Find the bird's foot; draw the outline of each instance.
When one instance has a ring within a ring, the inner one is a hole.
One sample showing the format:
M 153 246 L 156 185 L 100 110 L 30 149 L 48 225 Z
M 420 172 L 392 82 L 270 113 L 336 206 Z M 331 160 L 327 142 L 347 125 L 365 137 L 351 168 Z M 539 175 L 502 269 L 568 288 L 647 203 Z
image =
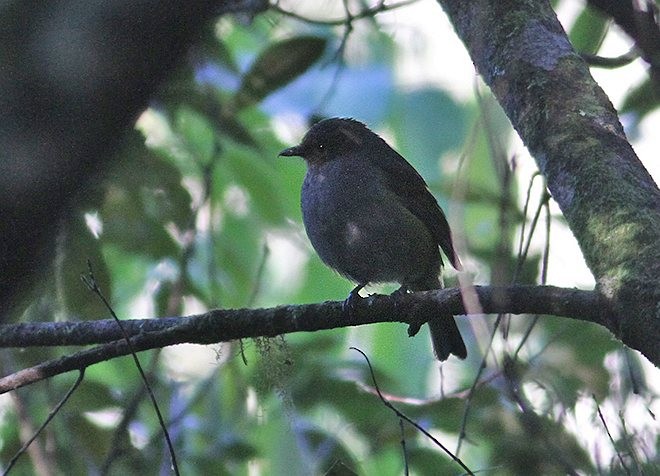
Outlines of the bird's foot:
M 363 298 L 359 295 L 359 291 L 365 287 L 365 284 L 358 284 L 349 294 L 345 301 L 342 304 L 342 310 L 343 314 L 347 317 L 351 317 L 355 312 L 359 303 Z
M 420 330 L 422 326 L 426 322 L 423 320 L 418 321 L 414 321 L 409 323 L 408 328 L 408 333 L 409 337 L 415 336 Z M 402 285 L 402 286 L 393 292 L 391 296 L 397 299 L 401 297 L 406 294 L 408 294 L 410 290 L 406 286 Z M 395 301 L 395 309 L 397 306 L 397 301 Z M 414 310 L 412 311 L 416 314 Z
M 417 322 L 413 322 L 408 325 L 408 329 L 407 332 L 409 337 L 413 337 L 418 334 L 424 322 L 419 323 Z

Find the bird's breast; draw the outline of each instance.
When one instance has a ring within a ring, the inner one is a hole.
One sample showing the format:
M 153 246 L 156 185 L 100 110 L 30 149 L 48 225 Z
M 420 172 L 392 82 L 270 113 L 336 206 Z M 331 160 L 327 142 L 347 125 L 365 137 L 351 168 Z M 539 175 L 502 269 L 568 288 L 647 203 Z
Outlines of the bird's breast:
M 428 269 L 436 270 L 438 265 L 438 249 L 425 225 L 405 208 L 396 195 L 385 187 L 377 173 L 360 173 L 348 165 L 339 170 L 333 167 L 310 167 L 304 181 L 301 199 L 304 224 L 311 243 L 324 262 L 341 273 L 358 282 L 376 282 L 393 281 L 402 282 L 409 276 L 418 272 L 429 274 Z

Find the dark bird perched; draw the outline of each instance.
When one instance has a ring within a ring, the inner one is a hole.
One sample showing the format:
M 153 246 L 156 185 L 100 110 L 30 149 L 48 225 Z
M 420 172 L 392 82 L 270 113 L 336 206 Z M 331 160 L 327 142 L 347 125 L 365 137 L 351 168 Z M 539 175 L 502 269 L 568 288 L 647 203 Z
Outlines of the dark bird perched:
M 304 158 L 308 167 L 302 188 L 301 201 L 304 225 L 312 245 L 325 263 L 358 284 L 348 299 L 358 298 L 358 291 L 368 283 L 395 282 L 401 284 L 401 291 L 417 291 L 441 289 L 442 283 L 439 277 L 443 263 L 439 250 L 440 246 L 456 270 L 462 267 L 453 247 L 450 229 L 444 214 L 423 179 L 413 167 L 381 138 L 355 119 L 331 118 L 315 124 L 307 133 L 300 144 L 282 151 L 280 156 L 298 156 Z M 429 321 L 434 351 L 438 359 L 446 360 L 450 353 L 465 359 L 467 351 L 453 317 L 447 316 Z

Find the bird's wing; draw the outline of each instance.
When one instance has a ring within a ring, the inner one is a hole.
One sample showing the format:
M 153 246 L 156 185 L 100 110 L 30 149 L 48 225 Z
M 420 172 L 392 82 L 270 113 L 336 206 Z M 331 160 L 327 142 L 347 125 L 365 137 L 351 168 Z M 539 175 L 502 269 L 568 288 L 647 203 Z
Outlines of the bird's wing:
M 434 197 L 430 192 L 424 180 L 419 174 L 400 154 L 383 142 L 384 148 L 376 153 L 369 154 L 373 165 L 384 170 L 384 175 L 387 187 L 400 197 L 404 206 L 424 223 L 455 269 L 461 269 L 461 264 L 453 246 L 449 225 L 445 216 Z

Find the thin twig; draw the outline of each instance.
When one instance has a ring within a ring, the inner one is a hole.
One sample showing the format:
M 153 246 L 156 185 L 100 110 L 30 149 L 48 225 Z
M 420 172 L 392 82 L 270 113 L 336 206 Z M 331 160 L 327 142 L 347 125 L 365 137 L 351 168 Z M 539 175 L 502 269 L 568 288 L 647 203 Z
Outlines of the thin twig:
M 626 474 L 630 476 L 631 474 L 630 470 L 627 467 L 619 450 L 617 449 L 615 441 L 612 436 L 606 421 L 602 413 L 598 402 L 594 393 L 592 397 L 596 406 L 597 412 L 600 419 L 605 429 L 613 448 L 616 453 L 619 460 Z
M 252 307 L 257 298 L 260 291 L 267 260 L 270 253 L 270 249 L 267 243 L 264 243 L 262 256 L 258 267 L 253 288 L 247 303 L 247 307 Z M 239 347 L 239 352 L 243 363 L 246 367 L 248 362 L 245 350 L 245 345 L 242 339 L 238 339 Z
M 160 425 L 163 431 L 171 460 L 171 466 L 175 474 L 179 476 L 179 470 L 173 445 L 163 417 L 154 394 L 151 388 L 145 373 L 141 365 L 131 342 L 130 337 L 124 328 L 122 323 L 103 294 L 94 276 L 90 259 L 88 261 L 88 275 L 81 276 L 82 281 L 99 297 L 114 319 L 120 328 L 125 341 L 128 347 L 151 400 Z
M 539 428 L 542 428 L 540 418 L 532 407 L 521 389 L 521 384 L 514 360 L 505 355 L 503 368 L 504 370 L 503 377 L 510 400 L 516 403 L 523 417 L 521 420 L 523 427 L 532 439 L 540 438 L 544 444 L 544 449 L 547 454 L 548 460 L 555 462 L 555 464 L 563 466 L 563 473 L 572 476 L 579 476 L 571 461 L 564 456 L 565 451 L 552 440 L 548 437 L 547 433 L 539 432 Z
M 378 396 L 385 406 L 394 412 L 399 418 L 404 420 L 413 426 L 422 433 L 441 449 L 468 474 L 474 476 L 474 474 L 463 462 L 438 440 L 426 430 L 413 420 L 400 411 L 385 398 L 381 392 L 376 379 L 375 374 L 369 359 L 363 351 L 355 347 L 350 347 L 350 349 L 359 352 L 364 358 L 368 366 L 374 387 Z
M 261 257 L 257 270 L 252 290 L 248 299 L 246 307 L 252 307 L 256 301 L 258 297 L 261 290 L 264 275 L 266 268 L 266 264 L 268 260 L 270 253 L 270 248 L 267 243 L 264 243 L 262 250 Z
M 494 323 L 487 346 L 465 402 L 464 411 L 456 450 L 457 456 L 460 452 L 461 447 L 466 434 L 467 423 L 473 397 L 479 380 L 487 365 L 486 362 L 488 356 L 491 351 L 496 334 L 504 315 L 503 313 L 499 313 Z M 516 282 L 529 251 L 532 237 L 536 228 L 543 205 L 549 201 L 549 196 L 546 191 L 538 206 L 531 224 L 527 240 L 524 239 L 524 226 L 521 232 L 517 264 L 512 279 L 512 283 Z M 532 187 L 536 174 L 530 178 L 530 183 L 527 190 L 527 194 L 524 212 L 524 216 L 526 217 Z
M 589 66 L 607 69 L 613 69 L 628 65 L 640 57 L 636 46 L 629 51 L 617 57 L 605 57 L 589 53 L 579 53 L 583 60 L 589 64 Z
M 541 201 L 546 211 L 545 215 L 546 219 L 546 231 L 544 252 L 542 257 L 541 276 L 541 284 L 544 285 L 547 280 L 548 265 L 550 250 L 550 241 L 551 217 L 547 192 L 546 193 L 546 199 Z M 535 315 L 532 321 L 527 328 L 513 355 L 516 359 L 518 355 L 527 341 L 539 320 L 539 316 Z
M 521 229 L 518 246 L 518 256 L 522 255 L 523 246 L 525 234 L 525 230 L 527 218 L 527 214 L 529 206 L 531 199 L 531 191 L 536 177 L 540 176 L 540 172 L 536 170 L 532 175 L 530 179 L 526 193 L 526 197 L 523 209 L 523 213 Z
M 46 427 L 67 401 L 80 384 L 84 378 L 85 368 L 81 368 L 77 379 L 58 404 L 53 408 L 44 422 L 35 432 L 29 440 L 25 442 L 23 446 L 19 449 L 9 462 L 2 475 L 6 476 L 15 464 L 19 458 Z
M 271 9 L 281 14 L 310 24 L 330 26 L 339 26 L 343 25 L 347 22 L 347 18 L 341 18 L 324 20 L 305 17 L 294 12 L 283 9 L 276 3 L 270 6 Z M 370 17 L 383 12 L 392 10 L 406 6 L 416 2 L 418 0 L 405 0 L 387 5 L 385 2 L 380 2 L 373 7 L 366 8 L 358 13 L 350 16 L 351 21 Z
M 138 409 L 141 402 L 146 394 L 146 388 L 143 384 L 129 400 L 127 404 L 123 407 L 122 417 L 113 432 L 113 436 L 110 444 L 110 448 L 107 452 L 105 459 L 101 465 L 98 473 L 103 476 L 110 474 L 110 468 L 122 451 L 120 446 L 130 423 Z M 155 353 L 152 359 L 149 374 L 153 374 L 157 367 L 159 353 Z
M 637 474 L 643 474 L 641 463 L 638 458 L 636 451 L 631 442 L 631 438 L 627 428 L 626 422 L 621 409 L 619 412 L 619 418 L 621 423 L 622 431 L 622 436 L 625 443 L 628 449 L 628 452 L 635 466 Z
M 487 358 L 488 354 L 492 348 L 492 344 L 500 321 L 503 314 L 499 313 L 492 329 L 486 351 L 481 359 L 480 364 L 467 395 L 465 402 L 463 414 L 460 427 L 456 450 L 456 454 L 459 455 L 462 445 L 462 443 L 466 436 L 467 423 L 472 401 L 481 376 L 487 367 Z
M 527 258 L 532 239 L 542 211 L 545 203 L 549 201 L 550 195 L 545 191 L 535 212 L 530 228 L 525 245 L 521 254 L 519 254 L 517 263 L 511 283 L 512 284 L 516 283 L 520 273 L 522 271 L 522 267 Z
M 404 475 L 409 476 L 409 471 L 408 458 L 406 446 L 406 441 L 404 427 L 403 423 L 403 419 L 399 418 L 399 423 L 401 434 L 401 444 L 404 462 Z

